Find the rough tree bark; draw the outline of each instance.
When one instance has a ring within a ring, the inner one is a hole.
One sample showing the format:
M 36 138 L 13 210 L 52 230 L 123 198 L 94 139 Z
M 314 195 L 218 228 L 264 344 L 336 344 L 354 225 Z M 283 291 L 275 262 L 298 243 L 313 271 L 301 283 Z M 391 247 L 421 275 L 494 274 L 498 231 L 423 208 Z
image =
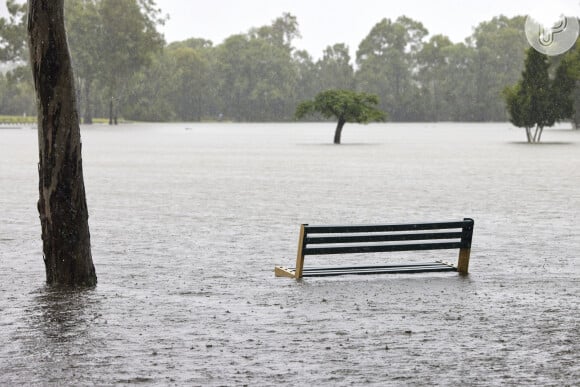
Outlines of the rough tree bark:
M 79 119 L 75 96 L 74 80 L 64 24 L 63 0 L 28 0 L 28 33 L 30 56 L 36 94 L 38 115 L 39 163 L 39 188 L 40 198 L 38 203 L 42 232 L 44 259 L 48 285 L 71 285 L 94 286 L 97 280 L 91 254 L 88 218 L 82 167 Z

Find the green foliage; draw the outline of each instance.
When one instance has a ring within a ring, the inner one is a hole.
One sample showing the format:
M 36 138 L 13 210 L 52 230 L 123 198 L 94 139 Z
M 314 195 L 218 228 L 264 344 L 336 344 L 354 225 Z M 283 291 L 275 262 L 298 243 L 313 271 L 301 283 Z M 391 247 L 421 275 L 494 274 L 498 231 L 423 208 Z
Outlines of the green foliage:
M 417 57 L 419 71 L 417 77 L 423 86 L 421 92 L 421 97 L 423 101 L 423 114 L 432 121 L 438 121 L 442 118 L 452 114 L 452 110 L 447 102 L 451 97 L 451 91 L 458 86 L 448 82 L 453 75 L 448 65 L 451 52 L 453 48 L 453 44 L 446 36 L 440 35 L 435 35 L 427 42 L 423 46 Z
M 518 127 L 529 128 L 533 127 L 535 123 L 529 111 L 530 97 L 525 92 L 520 82 L 510 87 L 509 86 L 504 89 L 503 94 L 509 115 L 509 120 L 513 125 Z M 530 137 L 528 135 L 528 141 L 530 141 Z
M 247 34 L 242 34 L 231 36 L 215 49 L 215 66 L 217 95 L 221 97 L 219 109 L 225 118 L 240 121 L 264 121 L 287 120 L 291 119 L 293 106 L 296 99 L 298 69 L 292 58 L 292 52 L 291 39 L 297 34 L 297 27 L 294 23 L 295 18 L 287 14 L 273 21 L 272 25 L 252 30 Z
M 478 121 L 495 120 L 505 120 L 505 108 L 499 96 L 506 85 L 514 84 L 520 75 L 521 65 L 524 61 L 525 51 L 529 46 L 524 32 L 525 16 L 519 16 L 509 18 L 502 16 L 498 16 L 489 21 L 480 23 L 475 29 L 468 41 L 469 45 L 475 50 L 474 62 L 472 63 L 474 84 L 473 97 L 474 119 Z
M 0 18 L 0 62 L 11 62 L 9 61 L 20 62 L 25 61 L 27 57 L 26 32 L 26 4 L 20 4 L 14 0 L 6 0 L 6 6 L 9 14 L 8 18 Z
M 391 112 L 393 120 L 419 120 L 420 110 L 414 102 L 419 99 L 420 90 L 414 81 L 414 71 L 417 67 L 417 57 L 423 46 L 423 39 L 429 33 L 421 23 L 403 16 L 393 21 L 385 18 L 375 25 L 359 46 L 356 57 L 359 70 L 356 76 L 358 88 L 380 95 L 382 103 L 381 108 Z
M 300 119 L 310 114 L 319 113 L 326 118 L 335 118 L 341 121 L 359 123 L 366 123 L 374 121 L 381 121 L 385 119 L 386 114 L 375 107 L 379 103 L 379 99 L 377 95 L 364 93 L 359 93 L 348 90 L 326 90 L 316 95 L 315 100 L 303 101 L 296 107 L 295 118 Z
M 580 44 L 576 43 L 573 48 L 566 53 L 564 58 L 567 62 L 567 67 L 568 73 L 570 77 L 576 80 L 580 80 Z
M 255 28 L 250 30 L 249 35 L 251 38 L 263 40 L 267 41 L 275 46 L 285 47 L 287 49 L 291 49 L 293 40 L 301 36 L 299 31 L 297 18 L 289 13 L 284 13 L 281 17 L 275 19 L 271 25 Z
M 504 96 L 511 121 L 515 126 L 525 128 L 528 142 L 535 143 L 541 140 L 543 128 L 551 126 L 558 120 L 571 117 L 572 109 L 570 95 L 574 85 L 570 82 L 565 60 L 561 63 L 556 72 L 555 78 L 552 82 L 549 76 L 549 68 L 550 64 L 547 56 L 538 52 L 531 47 L 527 53 L 521 79 L 513 87 L 507 87 L 504 91 Z
M 101 115 L 106 115 L 108 103 L 113 100 L 124 109 L 131 94 L 130 89 L 134 87 L 134 76 L 138 77 L 139 71 L 150 65 L 155 54 L 161 52 L 164 42 L 162 35 L 155 28 L 165 20 L 159 16 L 160 12 L 153 0 L 68 0 L 65 4 L 65 17 L 71 54 L 78 87 L 82 89 L 80 105 L 84 112 L 85 122 L 91 121 L 93 110 Z
M 574 86 L 570 96 L 572 103 L 572 112 L 571 116 L 573 124 L 576 128 L 580 128 L 580 87 L 577 86 L 580 80 L 580 44 L 576 43 L 572 49 L 566 53 L 563 59 L 567 73 L 568 82 L 573 82 Z
M 23 116 L 21 115 L 36 116 L 36 109 L 34 91 L 32 87 L 31 72 L 27 67 L 20 66 L 5 74 L 7 75 L 0 74 L 0 114 Z
M 158 11 L 154 7 L 154 1 L 132 0 L 99 0 L 98 7 L 102 31 L 100 35 L 102 47 L 98 54 L 100 59 L 99 77 L 107 93 L 107 99 L 123 107 L 132 84 L 132 77 L 150 64 L 154 54 L 161 51 L 164 45 L 163 36 L 155 29 L 158 22 L 156 16 Z
M 37 120 L 36 116 L 18 116 L 4 115 L 0 115 L 0 124 L 34 124 L 38 121 Z
M 26 5 L 14 0 L 7 0 L 6 5 L 8 12 L 8 17 L 4 17 L 0 18 L 0 64 L 4 64 L 5 74 L 1 74 L 3 68 L 0 68 L 0 114 L 16 115 L 29 114 L 34 114 L 35 108 L 35 104 L 30 69 L 24 65 L 28 57 L 28 52 L 26 42 Z
M 318 59 L 294 47 L 294 41 L 300 34 L 297 18 L 287 13 L 268 24 L 228 38 L 218 46 L 203 38 L 192 38 L 165 46 L 158 28 L 164 21 L 154 0 L 66 0 L 65 15 L 81 113 L 87 121 L 93 116 L 107 116 L 112 98 L 120 116 L 133 120 L 171 120 L 190 121 L 223 119 L 237 121 L 291 121 L 299 101 L 313 99 L 320 90 L 339 89 L 369 92 L 379 97 L 378 110 L 389 111 L 391 121 L 501 121 L 507 118 L 501 95 L 503 87 L 517 81 L 520 74 L 527 42 L 524 35 L 522 17 L 507 18 L 502 16 L 479 24 L 465 43 L 453 43 L 443 35 L 428 36 L 428 32 L 421 23 L 404 16 L 395 20 L 383 19 L 373 27 L 359 45 L 353 59 L 346 44 L 336 42 L 326 47 Z M 34 102 L 29 95 L 32 86 L 28 69 L 16 71 L 12 60 L 26 61 L 24 6 L 9 0 L 10 17 L 0 20 L 0 69 L 12 69 L 0 83 L 0 113 L 33 114 Z M 567 71 L 576 80 L 580 79 L 580 59 L 566 60 Z M 567 100 L 561 100 L 560 107 L 569 110 Z M 570 83 L 560 74 L 562 88 Z M 580 91 L 576 89 L 578 108 L 580 112 Z
M 351 63 L 351 59 L 348 48 L 345 44 L 338 43 L 332 46 L 328 46 L 323 52 L 322 58 L 316 62 L 315 75 L 316 90 L 337 89 L 354 89 L 354 70 Z
M 574 115 L 574 108 L 573 93 L 576 86 L 576 80 L 573 76 L 570 70 L 570 61 L 565 57 L 558 66 L 552 84 L 552 92 L 553 112 L 556 120 L 571 119 Z
M 183 41 L 170 43 L 167 47 L 168 50 L 183 48 L 190 48 L 196 50 L 211 49 L 213 45 L 212 41 L 199 38 L 190 38 Z

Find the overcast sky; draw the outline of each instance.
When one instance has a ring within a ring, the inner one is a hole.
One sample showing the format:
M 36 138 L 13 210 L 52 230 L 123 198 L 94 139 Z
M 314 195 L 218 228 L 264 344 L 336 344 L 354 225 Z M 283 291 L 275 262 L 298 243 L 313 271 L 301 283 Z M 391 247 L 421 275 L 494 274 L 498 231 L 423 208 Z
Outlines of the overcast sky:
M 383 18 L 395 19 L 399 16 L 405 15 L 423 23 L 431 35 L 442 33 L 455 42 L 460 42 L 470 35 L 474 26 L 495 16 L 502 14 L 509 16 L 532 14 L 555 22 L 560 14 L 571 16 L 580 16 L 580 0 L 396 0 L 198 0 L 156 0 L 163 13 L 169 15 L 169 19 L 161 29 L 168 42 L 195 37 L 208 39 L 217 45 L 230 35 L 247 32 L 251 28 L 270 24 L 272 20 L 288 12 L 297 17 L 302 38 L 294 42 L 295 47 L 308 50 L 314 58 L 318 58 L 326 46 L 336 43 L 346 43 L 354 54 L 360 42 L 369 32 L 372 27 Z M 0 13 L 5 15 L 5 0 L 1 0 Z
M 326 46 L 336 43 L 346 43 L 354 54 L 360 42 L 369 32 L 372 27 L 383 18 L 395 19 L 399 16 L 405 15 L 422 22 L 431 34 L 445 33 L 453 42 L 460 42 L 472 33 L 472 28 L 481 22 L 501 14 L 509 16 L 533 14 L 537 16 L 553 15 L 554 23 L 562 12 L 570 16 L 580 16 L 580 0 L 485 0 L 481 1 L 463 0 L 355 0 L 221 0 L 196 1 L 184 0 L 158 0 L 158 5 L 171 17 L 163 28 L 167 42 L 193 37 L 202 37 L 219 44 L 225 38 L 233 34 L 245 32 L 252 27 L 266 25 L 284 12 L 289 12 L 297 17 L 302 38 L 294 43 L 296 47 L 308 50 L 315 58 L 319 57 Z

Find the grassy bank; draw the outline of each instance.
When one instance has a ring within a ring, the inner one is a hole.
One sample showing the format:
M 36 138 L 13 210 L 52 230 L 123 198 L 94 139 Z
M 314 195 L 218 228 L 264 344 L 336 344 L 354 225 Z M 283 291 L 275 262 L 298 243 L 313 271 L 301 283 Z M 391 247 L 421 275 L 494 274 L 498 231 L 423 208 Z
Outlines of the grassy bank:
M 35 116 L 18 116 L 0 115 L 0 124 L 35 124 L 37 119 Z
M 29 124 L 36 124 L 37 119 L 36 116 L 18 116 L 4 115 L 0 115 L 0 125 Z M 109 124 L 109 119 L 107 118 L 93 118 L 93 124 Z M 130 121 L 127 121 L 119 118 L 119 123 L 126 123 Z

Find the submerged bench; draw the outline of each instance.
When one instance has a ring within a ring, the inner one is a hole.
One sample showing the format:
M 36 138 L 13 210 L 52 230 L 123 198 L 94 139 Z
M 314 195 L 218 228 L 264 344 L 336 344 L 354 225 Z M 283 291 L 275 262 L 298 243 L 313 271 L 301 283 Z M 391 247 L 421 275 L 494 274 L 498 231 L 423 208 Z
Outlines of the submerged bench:
M 468 269 L 474 223 L 473 219 L 467 218 L 461 221 L 403 224 L 320 226 L 301 224 L 296 263 L 295 269 L 276 265 L 275 270 L 275 277 L 288 277 L 298 279 L 304 277 L 314 277 L 361 274 L 412 273 L 454 271 L 464 274 L 468 274 Z M 344 254 L 434 250 L 442 249 L 459 249 L 459 255 L 457 265 L 441 261 L 421 263 L 382 265 L 325 267 L 304 267 L 304 259 L 306 255 Z

